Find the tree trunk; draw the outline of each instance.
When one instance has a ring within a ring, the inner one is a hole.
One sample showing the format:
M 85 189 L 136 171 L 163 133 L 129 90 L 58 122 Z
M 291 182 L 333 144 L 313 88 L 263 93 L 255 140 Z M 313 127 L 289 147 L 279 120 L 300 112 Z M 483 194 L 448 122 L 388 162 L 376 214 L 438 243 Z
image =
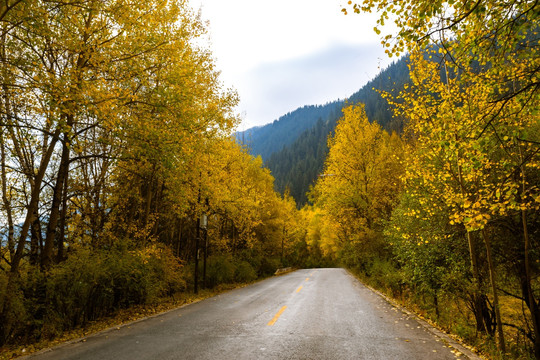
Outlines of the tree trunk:
M 179 224 L 178 237 L 177 241 L 176 254 L 177 257 L 181 257 L 181 248 L 183 237 L 183 232 L 184 228 L 183 225 L 183 221 L 181 218 L 178 222 Z
M 2 192 L 2 199 L 8 223 L 8 235 L 7 242 L 8 250 L 10 257 L 10 262 L 13 257 L 15 252 L 14 229 L 13 217 L 11 205 L 11 189 L 8 194 L 7 180 L 6 161 L 4 138 L 3 133 L 0 133 L 0 156 L 1 170 Z
M 35 218 L 38 208 L 41 185 L 47 168 L 53 153 L 55 145 L 59 139 L 60 131 L 56 130 L 52 137 L 51 142 L 47 150 L 43 155 L 41 161 L 38 171 L 33 181 L 33 185 L 29 205 L 28 203 L 26 216 L 17 242 L 15 252 L 12 259 L 10 271 L 6 288 L 6 293 L 13 293 L 17 287 L 16 284 L 19 277 L 19 269 L 20 263 L 24 255 L 24 251 L 29 229 Z M 5 340 L 9 326 L 9 320 L 7 316 L 12 307 L 12 302 L 14 298 L 11 296 L 7 296 L 0 310 L 0 343 Z
M 501 317 L 500 311 L 500 307 L 498 297 L 498 293 L 496 285 L 496 277 L 495 268 L 492 257 L 491 248 L 491 244 L 490 239 L 485 229 L 482 229 L 482 233 L 484 241 L 486 248 L 486 252 L 488 263 L 489 270 L 490 274 L 490 279 L 493 295 L 493 303 L 495 312 L 496 320 L 496 325 L 499 341 L 498 343 L 499 349 L 503 354 L 506 352 L 504 335 Z
M 476 245 L 474 240 L 470 231 L 467 231 L 467 237 L 469 248 L 471 265 L 471 269 L 473 276 L 473 293 L 472 297 L 473 305 L 473 310 L 476 322 L 476 327 L 477 331 L 482 333 L 486 333 L 488 329 L 486 325 L 485 317 L 486 309 L 486 305 L 482 295 L 480 283 L 480 279 L 477 261 L 477 254 Z
M 5 82 L 2 86 L 3 94 L 2 98 L 5 112 L 8 132 L 12 142 L 13 148 L 22 169 L 23 174 L 26 176 L 31 188 L 30 200 L 26 207 L 26 215 L 20 231 L 19 237 L 16 244 L 13 237 L 13 243 L 14 251 L 12 252 L 10 273 L 14 274 L 18 273 L 20 262 L 22 260 L 29 230 L 35 219 L 37 214 L 42 182 L 61 132 L 58 127 L 50 137 L 50 143 L 43 142 L 43 151 L 37 173 L 34 172 L 34 165 L 28 157 L 22 146 L 19 134 L 16 130 L 18 129 L 15 117 L 11 104 L 11 100 L 9 96 L 10 90 Z M 2 60 L 6 61 L 5 56 L 5 49 L 2 45 Z M 3 46 L 6 39 L 2 38 Z M 8 284 L 11 280 L 11 274 Z
M 234 258 L 236 255 L 236 245 L 237 247 L 236 240 L 236 229 L 233 222 L 232 229 L 232 236 L 233 248 L 233 252 L 232 253 Z
M 207 286 L 207 267 L 208 247 L 208 229 L 204 229 L 204 250 L 203 269 L 203 285 L 205 289 Z
M 198 276 L 199 268 L 198 270 L 199 260 L 199 254 L 200 232 L 200 224 L 201 216 L 199 213 L 201 201 L 201 186 L 199 182 L 198 196 L 197 201 L 197 211 L 194 211 L 197 217 L 196 224 L 196 228 L 195 251 L 195 260 L 194 283 L 194 293 L 197 294 L 198 292 Z
M 439 291 L 435 290 L 433 295 L 434 307 L 435 305 L 436 318 L 439 319 L 440 317 L 440 313 L 438 297 L 438 292 Z
M 68 175 L 69 169 L 69 159 L 70 155 L 69 144 L 69 135 L 64 132 L 64 138 L 60 165 L 58 170 L 56 183 L 54 188 L 53 199 L 49 215 L 49 221 L 47 229 L 44 247 L 42 255 L 42 266 L 46 269 L 52 264 L 54 245 L 56 238 L 58 225 L 58 221 L 60 216 L 60 207 L 62 202 L 63 196 L 64 183 Z M 73 123 L 73 116 L 69 114 L 67 124 L 70 128 Z
M 196 223 L 196 229 L 195 250 L 195 260 L 194 281 L 194 293 L 197 294 L 198 292 L 198 275 L 199 269 L 198 271 L 199 265 L 199 248 L 200 228 L 200 217 L 198 217 Z
M 30 230 L 30 249 L 29 260 L 31 265 L 36 265 L 40 263 L 40 255 L 42 251 L 43 247 L 43 239 L 40 218 L 39 220 L 39 215 L 36 208 L 34 215 L 34 219 L 31 225 Z
M 31 224 L 34 220 L 37 212 L 41 189 L 41 185 L 47 168 L 54 151 L 54 148 L 59 139 L 60 131 L 58 128 L 52 137 L 52 138 L 46 153 L 42 157 L 39 169 L 33 183 L 34 183 L 31 196 L 30 201 L 27 207 L 27 213 L 23 224 L 21 230 L 11 268 L 11 273 L 18 273 L 20 262 L 24 254 L 24 249 L 29 229 Z
M 2 128 L 0 131 L 0 154 L 1 170 L 2 192 L 2 199 L 8 222 L 8 240 L 7 238 L 8 251 L 10 255 L 10 261 L 13 259 L 15 252 L 14 228 L 11 204 L 11 196 L 8 196 L 7 178 L 5 144 L 4 132 L 6 128 Z M 3 91 L 2 103 L 0 107 L 1 111 L 5 112 L 8 118 L 12 118 L 10 100 L 8 93 L 9 89 L 4 82 L 2 89 Z M 6 31 L 7 23 L 1 29 L 3 35 L 0 38 L 1 43 L 0 52 L 0 59 L 3 65 L 7 63 L 6 52 L 6 39 L 7 29 Z M 5 82 L 8 74 L 7 67 L 3 66 L 2 76 Z M 4 6 L 2 6 L 2 10 L 4 11 Z
M 481 290 L 480 278 L 477 261 L 477 252 L 474 240 L 470 231 L 466 228 L 466 236 L 468 244 L 470 257 L 473 287 L 473 308 L 476 324 L 477 331 L 485 333 L 487 329 L 484 319 L 485 307 L 484 301 Z M 462 167 L 459 163 L 460 159 L 459 149 L 458 151 L 458 176 L 461 195 L 465 198 L 466 195 L 462 171 Z
M 147 227 L 151 211 L 151 206 L 153 199 L 153 186 L 154 180 L 155 166 L 154 166 L 149 180 L 147 181 L 146 186 L 146 194 L 144 194 L 145 202 L 144 212 L 143 217 L 143 229 Z
M 62 195 L 62 208 L 60 216 L 59 232 L 57 240 L 57 258 L 56 260 L 58 264 L 63 261 L 65 257 L 64 252 L 65 229 L 66 227 L 67 205 L 68 194 L 69 176 L 69 171 L 64 180 Z

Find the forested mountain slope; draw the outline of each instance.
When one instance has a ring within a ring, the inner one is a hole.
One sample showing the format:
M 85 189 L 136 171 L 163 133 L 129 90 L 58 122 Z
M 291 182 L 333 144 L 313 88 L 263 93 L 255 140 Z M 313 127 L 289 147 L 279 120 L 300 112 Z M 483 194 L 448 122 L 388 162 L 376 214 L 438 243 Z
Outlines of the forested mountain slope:
M 393 89 L 401 89 L 404 83 L 408 81 L 409 77 L 407 65 L 407 58 L 405 57 L 392 64 L 350 97 L 347 101 L 339 101 L 325 105 L 334 107 L 330 113 L 322 111 L 318 114 L 314 111 L 309 114 L 313 116 L 319 115 L 311 127 L 307 128 L 308 119 L 310 124 L 314 119 L 297 117 L 297 119 L 307 121 L 304 124 L 293 124 L 299 129 L 303 127 L 307 129 L 297 136 L 294 140 L 284 144 L 281 149 L 275 149 L 270 153 L 271 147 L 267 147 L 263 159 L 275 178 L 275 188 L 283 193 L 287 188 L 300 206 L 307 202 L 306 193 L 317 177 L 322 171 L 328 149 L 327 144 L 328 135 L 334 130 L 337 121 L 341 116 L 341 109 L 345 103 L 356 103 L 360 102 L 366 104 L 366 112 L 370 121 L 376 121 L 389 132 L 395 131 L 400 132 L 403 127 L 402 121 L 393 117 L 386 101 L 381 96 L 377 90 L 389 91 Z M 272 128 L 267 125 L 266 134 L 258 133 L 270 138 L 274 137 L 273 131 L 274 125 L 292 127 L 287 121 L 292 121 L 288 114 L 272 124 Z M 255 138 L 250 142 L 252 154 L 258 154 L 259 142 L 266 144 L 270 143 L 265 139 Z M 324 107 L 318 107 L 321 111 Z
M 305 131 L 313 127 L 320 118 L 325 119 L 331 115 L 340 114 L 344 101 L 338 100 L 333 102 L 322 105 L 312 105 L 299 108 L 282 116 L 273 122 L 263 126 L 251 128 L 236 134 L 238 141 L 248 146 L 249 150 L 252 155 L 260 155 L 266 161 L 272 153 L 279 151 L 285 146 L 292 143 Z

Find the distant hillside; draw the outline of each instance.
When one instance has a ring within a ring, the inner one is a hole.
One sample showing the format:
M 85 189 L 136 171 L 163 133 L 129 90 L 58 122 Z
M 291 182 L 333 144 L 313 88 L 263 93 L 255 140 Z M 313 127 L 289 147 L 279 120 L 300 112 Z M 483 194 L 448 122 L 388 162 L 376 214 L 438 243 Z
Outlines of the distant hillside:
M 307 191 L 319 174 L 322 172 L 325 158 L 328 150 L 327 141 L 328 136 L 335 128 L 337 120 L 342 116 L 340 112 L 328 117 L 325 121 L 320 118 L 312 128 L 305 131 L 291 144 L 283 147 L 282 151 L 274 152 L 266 163 L 266 165 L 271 171 L 275 179 L 275 189 L 282 193 L 288 188 L 290 193 L 295 199 L 298 205 L 301 206 L 307 202 Z
M 341 110 L 343 102 L 339 100 L 323 105 L 318 105 L 304 106 L 282 116 L 272 123 L 259 127 L 255 127 L 236 134 L 238 141 L 247 145 L 252 155 L 260 155 L 266 162 L 272 153 L 282 150 L 284 146 L 291 144 L 305 131 L 309 129 L 315 125 L 318 119 L 326 119 L 332 114 L 341 114 Z
M 283 192 L 287 187 L 299 206 L 304 205 L 307 201 L 306 193 L 317 177 L 323 170 L 324 162 L 328 150 L 327 145 L 328 136 L 335 128 L 337 121 L 341 116 L 341 109 L 345 102 L 340 101 L 332 103 L 332 111 L 318 114 L 314 111 L 309 114 L 313 116 L 318 115 L 312 125 L 300 134 L 291 142 L 286 143 L 279 151 L 267 152 L 265 164 L 271 171 L 275 179 L 276 190 Z M 402 58 L 385 69 L 376 77 L 348 99 L 347 104 L 363 102 L 366 106 L 366 112 L 370 121 L 376 121 L 388 131 L 402 132 L 403 127 L 401 119 L 394 119 L 387 103 L 374 88 L 386 91 L 400 90 L 409 79 L 407 63 L 408 58 Z M 252 153 L 257 154 L 256 147 L 257 141 L 252 141 Z M 308 125 L 296 124 L 297 128 L 307 127 Z M 266 136 L 272 136 L 270 127 Z M 284 117 L 280 119 L 288 119 Z

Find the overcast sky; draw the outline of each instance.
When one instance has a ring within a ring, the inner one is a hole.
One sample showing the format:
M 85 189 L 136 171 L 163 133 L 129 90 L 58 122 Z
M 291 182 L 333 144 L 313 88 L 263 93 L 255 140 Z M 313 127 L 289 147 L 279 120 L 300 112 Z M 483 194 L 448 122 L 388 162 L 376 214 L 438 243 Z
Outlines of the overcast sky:
M 301 106 L 322 104 L 350 96 L 391 62 L 385 55 L 379 39 L 373 30 L 377 18 L 368 14 L 350 14 L 346 16 L 340 10 L 347 0 L 189 0 L 195 10 L 201 9 L 202 18 L 209 22 L 210 47 L 216 59 L 217 68 L 221 71 L 221 79 L 225 86 L 237 89 L 241 101 L 237 109 L 244 120 L 239 130 L 268 123 Z

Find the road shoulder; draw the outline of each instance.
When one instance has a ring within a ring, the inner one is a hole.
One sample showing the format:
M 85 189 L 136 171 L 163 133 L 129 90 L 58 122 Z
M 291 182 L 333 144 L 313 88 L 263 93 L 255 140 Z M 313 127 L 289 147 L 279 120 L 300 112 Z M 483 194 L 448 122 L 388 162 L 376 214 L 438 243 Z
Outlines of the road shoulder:
M 486 360 L 478 354 L 477 354 L 457 339 L 444 332 L 415 313 L 409 310 L 400 304 L 395 300 L 361 281 L 360 279 L 347 269 L 346 268 L 347 273 L 358 283 L 367 288 L 379 296 L 392 306 L 396 308 L 405 314 L 415 319 L 426 330 L 438 338 L 448 346 L 454 349 L 454 353 L 457 355 L 459 353 L 471 360 Z

